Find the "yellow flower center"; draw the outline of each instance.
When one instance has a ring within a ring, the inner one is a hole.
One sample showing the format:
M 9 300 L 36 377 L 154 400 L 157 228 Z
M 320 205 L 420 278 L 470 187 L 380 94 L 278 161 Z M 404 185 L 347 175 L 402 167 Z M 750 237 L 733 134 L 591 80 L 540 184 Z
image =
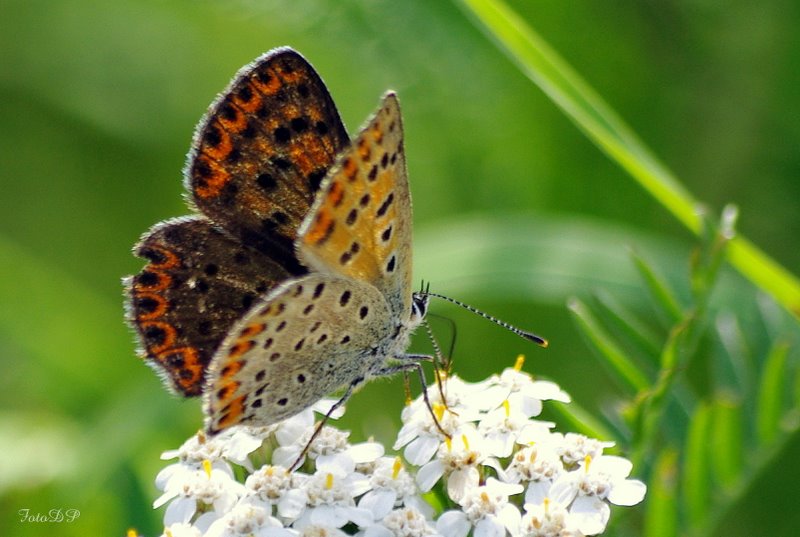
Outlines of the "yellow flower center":
M 395 460 L 393 465 L 392 480 L 396 480 L 403 466 L 401 458 L 399 456 L 395 458 Z

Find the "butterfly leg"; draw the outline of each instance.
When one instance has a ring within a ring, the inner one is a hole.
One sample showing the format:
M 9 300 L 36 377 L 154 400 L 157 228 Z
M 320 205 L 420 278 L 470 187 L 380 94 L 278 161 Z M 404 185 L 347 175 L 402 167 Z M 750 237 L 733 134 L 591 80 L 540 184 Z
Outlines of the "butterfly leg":
M 434 351 L 433 359 L 434 373 L 436 376 L 436 382 L 440 396 L 446 407 L 447 401 L 443 380 L 448 377 L 452 367 L 452 363 L 450 358 L 445 358 L 437 339 L 430 326 L 426 318 L 423 318 L 421 322 L 433 347 Z M 455 342 L 455 337 L 450 345 L 449 353 L 452 357 Z M 455 336 L 455 325 L 452 320 L 442 317 L 452 323 L 454 335 Z M 452 411 L 448 407 L 448 411 Z
M 452 436 L 444 430 L 439 421 L 435 413 L 428 397 L 428 387 L 421 361 L 433 361 L 436 359 L 432 356 L 423 354 L 407 354 L 402 356 L 398 357 L 399 360 L 408 361 L 408 363 L 387 367 L 379 370 L 374 374 L 377 376 L 391 376 L 400 372 L 406 373 L 413 370 L 417 372 L 421 385 L 423 398 L 431 416 L 437 428 L 445 437 L 449 438 Z
M 301 452 L 298 457 L 289 469 L 289 473 L 295 470 L 301 465 L 313 442 L 321 432 L 322 429 L 334 412 L 348 400 L 354 391 L 364 380 L 363 378 L 358 378 L 349 385 L 344 395 L 337 401 L 333 404 L 323 418 L 320 420 L 310 438 Z

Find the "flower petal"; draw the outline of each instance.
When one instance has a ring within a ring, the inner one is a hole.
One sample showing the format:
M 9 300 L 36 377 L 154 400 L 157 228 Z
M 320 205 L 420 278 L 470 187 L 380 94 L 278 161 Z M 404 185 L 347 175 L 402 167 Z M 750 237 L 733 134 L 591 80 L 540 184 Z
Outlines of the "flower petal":
M 471 527 L 471 526 L 465 514 L 459 511 L 447 511 L 440 516 L 436 523 L 436 530 L 444 537 L 466 537 Z
M 193 498 L 179 497 L 167 506 L 164 517 L 164 525 L 168 526 L 175 523 L 188 523 L 196 511 L 196 502 Z
M 505 537 L 506 529 L 498 519 L 494 517 L 485 517 L 477 522 L 473 535 L 475 537 Z
M 579 496 L 573 503 L 569 510 L 571 521 L 576 524 L 580 531 L 586 535 L 596 535 L 604 531 L 610 515 L 610 509 L 608 505 L 594 496 Z
M 374 520 L 380 520 L 390 513 L 393 508 L 398 495 L 394 491 L 387 489 L 375 490 L 369 492 L 362 497 L 358 504 L 360 508 L 368 509 L 372 512 Z
M 434 460 L 421 467 L 417 474 L 416 480 L 421 492 L 429 492 L 442 476 L 444 472 L 444 466 L 440 460 Z
M 616 483 L 609 493 L 607 499 L 613 504 L 621 506 L 631 506 L 640 503 L 644 498 L 647 488 L 645 484 L 638 480 L 625 480 Z
M 425 435 L 417 438 L 410 443 L 405 449 L 404 454 L 409 463 L 415 466 L 420 466 L 430 461 L 433 456 L 436 452 L 440 443 L 437 437 L 429 435 Z

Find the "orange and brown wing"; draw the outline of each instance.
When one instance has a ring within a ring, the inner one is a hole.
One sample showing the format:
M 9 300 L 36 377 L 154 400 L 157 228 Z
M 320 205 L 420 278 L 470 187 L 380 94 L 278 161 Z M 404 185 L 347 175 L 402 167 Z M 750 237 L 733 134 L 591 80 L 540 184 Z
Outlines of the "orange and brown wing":
M 210 360 L 235 321 L 244 315 L 259 298 L 289 276 L 288 270 L 264 254 L 239 244 L 205 218 L 199 216 L 178 218 L 154 226 L 133 249 L 135 254 L 149 261 L 143 270 L 126 281 L 128 319 L 139 334 L 143 355 L 175 391 L 186 396 L 201 395 L 206 371 Z
M 338 154 L 350 141 L 335 106 L 322 80 L 310 64 L 297 52 L 283 47 L 269 52 L 241 70 L 213 104 L 197 129 L 185 171 L 187 188 L 196 207 L 232 235 L 252 247 L 289 261 L 294 259 L 292 246 L 299 227 L 306 215 L 322 180 Z M 292 272 L 304 273 L 298 265 Z
M 411 288 L 411 202 L 406 169 L 400 108 L 396 96 L 387 92 L 378 110 L 362 129 L 349 147 L 342 153 L 323 184 L 318 198 L 300 230 L 298 242 L 298 258 L 313 271 L 340 275 L 372 284 L 382 292 L 396 318 L 410 312 Z

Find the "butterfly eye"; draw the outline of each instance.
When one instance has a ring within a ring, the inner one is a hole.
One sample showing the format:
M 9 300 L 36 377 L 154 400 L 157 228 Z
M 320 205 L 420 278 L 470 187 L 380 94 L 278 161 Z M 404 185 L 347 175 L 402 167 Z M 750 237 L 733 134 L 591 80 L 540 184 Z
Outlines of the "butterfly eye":
M 427 312 L 429 297 L 427 294 L 421 293 L 414 293 L 412 299 L 412 317 L 424 318 Z

